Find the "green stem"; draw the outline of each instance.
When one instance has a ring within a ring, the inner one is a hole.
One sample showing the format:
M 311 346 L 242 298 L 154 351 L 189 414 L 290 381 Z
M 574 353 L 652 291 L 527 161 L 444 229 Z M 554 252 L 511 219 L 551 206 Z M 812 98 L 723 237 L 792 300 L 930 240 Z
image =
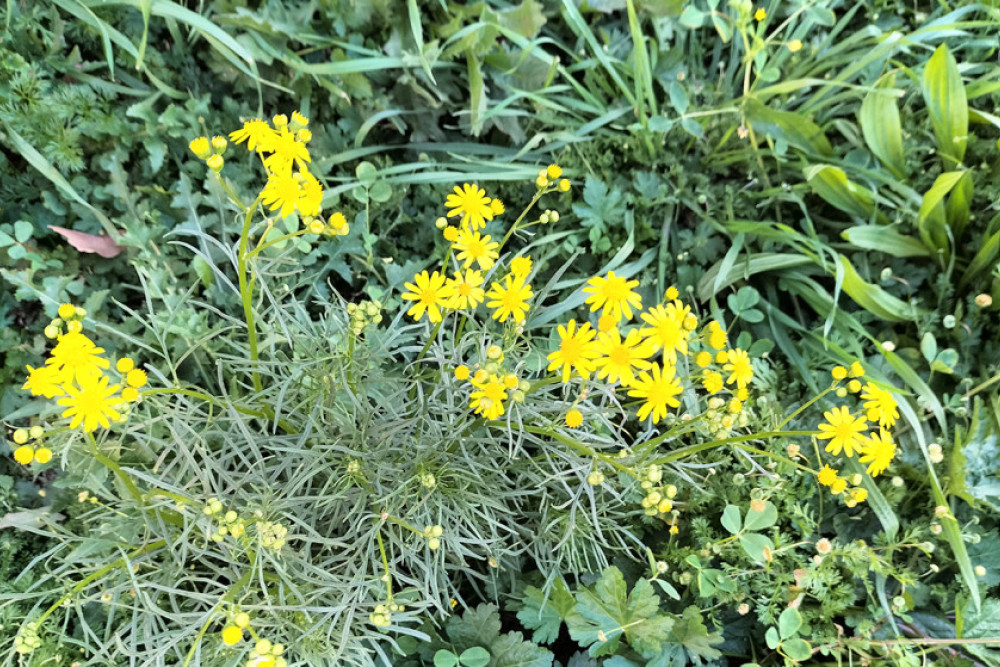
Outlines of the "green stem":
M 259 358 L 257 334 L 252 303 L 252 289 L 248 284 L 248 275 L 247 268 L 249 237 L 250 230 L 257 202 L 259 201 L 259 196 L 252 206 L 246 209 L 238 250 L 237 267 L 239 288 L 248 330 L 248 342 L 251 361 L 254 365 L 252 372 L 252 379 L 255 391 L 259 394 L 264 390 L 256 364 Z
M 392 594 L 391 577 L 388 564 L 386 551 L 380 529 L 379 527 L 376 534 L 382 562 L 385 574 L 385 580 L 387 591 L 387 601 L 391 601 L 393 598 Z
M 309 233 L 308 229 L 303 228 L 294 232 L 283 235 L 263 245 L 258 244 L 256 248 L 248 253 L 248 259 L 255 258 L 263 251 L 284 241 Z
M 781 422 L 777 427 L 779 430 L 789 423 L 793 419 L 818 401 L 835 388 L 835 384 L 831 386 L 801 406 Z
M 242 201 L 232 188 L 229 185 L 221 176 L 221 174 L 217 173 L 216 174 L 218 181 L 232 201 L 236 204 L 241 211 L 246 212 L 248 211 L 248 207 L 242 203 Z
M 187 655 L 182 667 L 188 667 L 192 660 L 200 643 L 207 631 L 209 626 L 215 621 L 214 612 L 224 604 L 233 600 L 238 592 L 251 580 L 254 569 L 254 563 L 252 559 L 249 567 L 244 573 L 220 599 L 209 613 L 208 617 L 196 637 L 192 646 Z
M 153 389 L 142 392 L 142 396 L 161 395 L 168 395 L 172 394 L 183 395 L 203 400 L 214 406 L 220 405 L 218 401 L 209 394 L 188 389 L 180 388 L 162 388 L 160 389 Z M 241 414 L 267 419 L 274 419 L 274 413 L 270 409 L 262 410 L 256 410 L 242 406 L 232 404 L 228 404 L 233 410 Z M 295 434 L 300 431 L 283 419 L 277 421 L 278 426 L 287 433 L 291 434 Z
M 518 226 L 523 220 L 527 214 L 541 198 L 541 197 L 550 192 L 557 190 L 557 187 L 548 187 L 537 192 L 529 203 L 512 225 L 503 238 L 499 245 L 497 252 L 501 252 L 506 243 L 518 228 Z
M 40 626 L 42 622 L 69 599 L 80 592 L 93 582 L 116 568 L 125 566 L 137 557 L 142 555 L 149 551 L 166 546 L 166 540 L 159 540 L 139 548 L 130 554 L 111 563 L 81 580 L 67 593 L 47 609 L 35 622 Z

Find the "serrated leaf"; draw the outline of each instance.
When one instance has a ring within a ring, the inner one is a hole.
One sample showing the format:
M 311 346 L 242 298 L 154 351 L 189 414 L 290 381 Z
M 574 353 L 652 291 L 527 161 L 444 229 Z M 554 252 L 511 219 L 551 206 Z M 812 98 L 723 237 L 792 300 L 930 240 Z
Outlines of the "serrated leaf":
M 622 636 L 634 650 L 644 654 L 654 654 L 659 651 L 662 642 L 666 640 L 673 625 L 673 618 L 659 611 L 660 599 L 646 579 L 639 579 L 629 594 L 622 572 L 616 567 L 612 566 L 605 570 L 592 588 L 586 588 L 577 593 L 577 610 L 581 616 L 567 620 L 571 637 L 583 646 L 587 646 L 591 655 L 609 655 L 617 651 Z
M 466 611 L 462 616 L 451 617 L 446 624 L 446 633 L 453 643 L 459 646 L 489 646 L 500 635 L 501 625 L 498 606 L 483 603 Z
M 542 5 L 536 0 L 523 0 L 520 5 L 499 12 L 498 21 L 500 25 L 528 39 L 534 38 L 545 24 L 547 19 L 544 14 Z
M 695 606 L 688 606 L 681 615 L 677 617 L 669 638 L 664 644 L 662 653 L 648 663 L 646 667 L 675 667 L 690 662 L 699 664 L 703 661 L 717 660 L 723 654 L 715 647 L 722 644 L 723 638 L 719 633 L 709 632 L 704 622 L 701 610 Z
M 517 613 L 517 618 L 526 629 L 533 630 L 532 639 L 537 643 L 549 644 L 558 638 L 561 625 L 566 619 L 575 614 L 576 601 L 572 595 L 567 589 L 563 580 L 559 578 L 553 586 L 547 599 L 541 589 L 531 586 L 525 587 L 522 607 Z
M 966 148 L 968 131 L 968 105 L 965 87 L 958 69 L 957 63 L 946 44 L 941 44 L 925 66 L 922 79 L 922 90 L 940 154 L 944 161 L 946 168 L 952 169 L 963 161 Z
M 550 651 L 524 639 L 521 632 L 508 632 L 497 639 L 490 647 L 488 656 L 490 667 L 551 667 L 554 657 Z

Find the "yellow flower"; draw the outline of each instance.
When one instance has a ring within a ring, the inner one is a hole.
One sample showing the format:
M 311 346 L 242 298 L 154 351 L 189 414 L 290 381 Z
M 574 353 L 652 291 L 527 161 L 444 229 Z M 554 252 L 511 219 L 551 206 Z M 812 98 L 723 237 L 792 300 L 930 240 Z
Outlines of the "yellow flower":
M 17 448 L 13 454 L 15 461 L 22 465 L 29 465 L 33 460 L 35 455 L 34 448 L 29 445 L 24 445 Z
M 494 216 L 499 216 L 505 212 L 505 208 L 503 202 L 499 198 L 495 198 L 490 201 L 490 209 Z
M 865 375 L 865 371 L 862 364 L 858 361 L 856 361 L 851 364 L 850 370 L 851 376 L 857 378 L 863 377 Z
M 789 51 L 793 53 L 797 52 L 802 49 L 803 44 L 801 40 L 795 39 L 787 43 L 787 47 Z
M 561 367 L 562 379 L 564 383 L 569 381 L 571 374 L 574 370 L 582 377 L 586 379 L 594 369 L 594 360 L 601 354 L 594 339 L 597 333 L 591 327 L 589 323 L 585 323 L 577 330 L 575 320 L 570 320 L 565 327 L 560 325 L 556 328 L 560 339 L 560 347 L 546 357 L 550 361 L 547 371 L 558 371 Z
M 101 375 L 78 379 L 79 387 L 66 385 L 67 396 L 58 400 L 58 404 L 66 408 L 61 417 L 71 417 L 70 429 L 82 424 L 84 432 L 93 432 L 99 425 L 106 429 L 110 427 L 110 420 L 119 421 L 120 415 L 114 407 L 120 400 L 113 395 L 121 388 L 117 384 L 109 386 L 109 377 Z
M 601 315 L 598 319 L 597 327 L 600 332 L 608 332 L 617 327 L 617 323 L 613 317 L 609 315 Z
M 462 225 L 467 226 L 474 231 L 486 226 L 486 221 L 493 219 L 494 215 L 490 198 L 486 196 L 485 190 L 474 184 L 465 183 L 461 188 L 455 185 L 454 192 L 448 195 L 445 204 L 450 210 L 446 213 L 448 217 L 461 216 Z
M 121 397 L 123 401 L 128 402 L 133 402 L 139 399 L 139 393 L 136 388 L 128 386 L 122 389 L 121 393 Z
M 747 386 L 753 377 L 753 367 L 747 352 L 737 348 L 728 351 L 728 362 L 723 366 L 723 370 L 729 372 L 730 375 L 726 382 L 730 384 L 736 383 L 738 387 L 742 388 Z
M 547 177 L 554 180 L 559 178 L 563 172 L 562 168 L 556 164 L 550 164 L 545 171 Z
M 349 231 L 349 226 L 343 213 L 337 212 L 328 218 L 328 226 L 334 235 L 346 235 Z
M 864 441 L 860 448 L 862 456 L 858 459 L 862 463 L 868 463 L 867 472 L 874 478 L 886 470 L 896 455 L 896 445 L 893 441 L 890 433 L 881 428 L 878 434 L 871 434 L 868 439 Z
M 717 393 L 723 389 L 723 378 L 720 372 L 708 370 L 706 369 L 703 374 L 703 388 L 711 394 Z
M 614 271 L 609 271 L 606 277 L 595 276 L 588 281 L 588 286 L 583 288 L 583 292 L 591 295 L 586 299 L 586 303 L 591 305 L 591 313 L 603 308 L 602 314 L 609 314 L 618 322 L 624 317 L 630 321 L 633 316 L 632 308 L 641 309 L 641 297 L 632 290 L 639 285 L 639 280 L 630 281 L 623 277 L 615 275 Z
M 638 409 L 637 416 L 641 420 L 651 417 L 652 423 L 656 424 L 667 415 L 668 407 L 678 408 L 680 404 L 676 397 L 682 392 L 682 386 L 675 376 L 675 369 L 673 365 L 666 365 L 661 369 L 659 364 L 653 362 L 649 372 L 645 371 L 639 374 L 638 378 L 631 384 L 631 388 L 628 392 L 629 397 L 645 399 L 645 403 Z
M 499 243 L 492 241 L 490 235 L 482 236 L 478 232 L 462 227 L 452 247 L 457 251 L 456 259 L 463 263 L 464 269 L 477 262 L 480 269 L 485 271 L 491 268 L 499 256 L 498 251 Z
M 75 308 L 72 304 L 64 303 L 59 306 L 58 311 L 58 315 L 62 320 L 67 320 L 73 317 L 76 312 Z
M 239 643 L 243 638 L 243 633 L 241 629 L 234 625 L 229 625 L 222 630 L 221 635 L 222 640 L 226 645 L 233 646 Z
M 821 433 L 815 436 L 819 439 L 829 439 L 830 441 L 826 446 L 826 450 L 836 456 L 840 454 L 843 449 L 846 456 L 851 457 L 855 449 L 861 449 L 865 439 L 863 433 L 868 429 L 868 423 L 864 417 L 855 417 L 845 405 L 824 413 L 827 423 L 821 423 L 818 427 Z
M 204 160 L 212 155 L 212 150 L 208 138 L 204 136 L 196 138 L 189 143 L 189 149 L 200 159 Z
M 102 370 L 109 368 L 109 361 L 99 356 L 105 352 L 103 348 L 98 347 L 85 335 L 79 332 L 69 332 L 59 337 L 57 345 L 51 351 L 46 363 L 61 371 L 68 382 L 74 379 L 80 381 L 101 374 Z
M 475 308 L 485 299 L 485 292 L 482 286 L 484 281 L 482 273 L 468 268 L 464 274 L 460 271 L 456 271 L 453 278 L 447 280 L 441 292 L 442 296 L 446 299 L 448 308 L 459 309 Z
M 306 127 L 309 123 L 309 119 L 296 110 L 292 112 L 291 117 L 291 123 L 299 127 L 299 129 Z
M 504 414 L 504 406 L 503 402 L 507 397 L 507 392 L 502 379 L 495 374 L 490 376 L 484 381 L 478 381 L 474 378 L 471 383 L 477 389 L 470 394 L 470 406 L 474 412 L 490 420 L 495 420 Z
M 405 283 L 404 285 L 409 292 L 402 294 L 400 298 L 415 302 L 407 313 L 418 322 L 426 311 L 429 321 L 436 323 L 442 321 L 441 307 L 447 307 L 447 300 L 442 293 L 445 281 L 445 277 L 435 270 L 431 275 L 425 270 L 415 275 L 413 283 Z
M 460 365 L 454 369 L 454 377 L 459 380 L 463 381 L 468 379 L 470 375 L 470 370 L 468 366 L 464 365 Z
M 728 341 L 726 331 L 724 330 L 719 322 L 713 320 L 708 324 L 709 336 L 709 345 L 716 350 L 720 350 L 726 346 Z
M 52 452 L 48 447 L 42 447 L 34 452 L 34 460 L 42 464 L 48 463 L 52 458 Z
M 758 8 L 755 13 L 754 17 L 758 22 L 762 21 L 766 18 L 767 14 L 766 10 L 763 8 Z
M 120 373 L 126 373 L 134 368 L 134 362 L 131 358 L 123 357 L 117 361 L 116 366 L 116 370 Z
M 505 387 L 512 390 L 518 388 L 520 382 L 516 374 L 511 373 L 504 376 L 503 381 Z
M 887 429 L 892 428 L 899 416 L 897 402 L 891 392 L 884 390 L 869 382 L 865 386 L 861 396 L 865 400 L 864 407 L 867 412 L 867 419 L 873 422 L 878 422 L 880 426 Z
M 845 490 L 847 485 L 847 481 L 843 478 L 837 477 L 839 478 L 835 479 L 831 485 L 831 492 L 836 495 L 839 494 Z
M 574 409 L 567 412 L 565 419 L 566 425 L 571 428 L 577 428 L 582 425 L 583 421 L 582 413 L 578 410 Z
M 532 268 L 532 259 L 528 256 L 520 256 L 511 260 L 510 265 L 510 270 L 513 275 L 523 277 L 527 277 Z
M 712 360 L 712 356 L 710 352 L 706 351 L 702 351 L 697 354 L 695 361 L 697 365 L 702 368 L 704 368 L 711 364 Z
M 322 186 L 318 180 L 313 175 L 306 171 L 299 172 L 300 184 L 300 197 L 296 204 L 297 208 L 303 216 L 315 216 L 319 215 L 322 205 L 323 191 Z
M 862 387 L 861 382 L 855 379 L 851 379 L 848 384 L 848 388 L 851 393 L 857 393 L 861 391 Z
M 267 150 L 273 153 L 264 160 L 265 167 L 272 173 L 286 175 L 290 174 L 294 165 L 303 170 L 307 170 L 307 163 L 311 161 L 308 149 L 305 144 L 298 141 L 295 136 L 286 129 L 282 129 L 279 133 L 275 133 L 273 141 Z
M 48 399 L 63 395 L 65 391 L 62 385 L 72 381 L 72 376 L 68 376 L 53 365 L 48 365 L 37 368 L 27 367 L 29 374 L 21 389 L 30 391 L 33 396 L 43 396 Z
M 526 284 L 523 277 L 509 275 L 504 278 L 503 286 L 497 282 L 493 282 L 487 296 L 490 300 L 486 302 L 488 307 L 494 309 L 493 318 L 505 323 L 510 316 L 519 324 L 524 322 L 526 313 L 530 307 L 527 303 L 534 295 L 531 286 Z
M 679 292 L 675 286 L 669 286 L 665 292 L 665 299 L 668 301 L 672 301 L 679 298 Z
M 838 381 L 846 378 L 848 372 L 846 368 L 838 365 L 831 370 L 831 374 L 834 380 Z
M 746 401 L 749 396 L 749 390 L 745 387 L 741 387 L 737 389 L 736 395 L 737 399 L 742 401 Z
M 443 231 L 443 235 L 444 239 L 450 243 L 456 241 L 460 233 L 459 228 L 451 226 L 446 226 Z
M 601 356 L 594 361 L 598 379 L 606 379 L 610 383 L 619 382 L 624 386 L 629 386 L 635 381 L 635 370 L 645 370 L 650 368 L 652 364 L 646 359 L 654 353 L 642 339 L 638 330 L 632 329 L 623 340 L 618 329 L 615 328 L 607 332 L 601 332 L 598 336 L 597 343 Z
M 127 373 L 127 374 L 125 379 L 129 387 L 140 388 L 147 383 L 147 374 L 142 369 L 133 369 Z
M 657 350 L 662 349 L 665 359 L 671 364 L 676 364 L 677 354 L 687 355 L 688 349 L 688 341 L 692 333 L 684 325 L 684 320 L 689 314 L 690 308 L 679 301 L 675 301 L 667 304 L 655 306 L 641 315 L 641 319 L 650 326 L 639 330 L 644 338 Z
M 838 478 L 838 471 L 832 468 L 828 465 L 826 465 L 818 472 L 817 479 L 820 484 L 826 486 L 832 486 Z
M 291 173 L 282 173 L 274 172 L 270 176 L 261 194 L 261 202 L 272 211 L 279 210 L 280 217 L 286 217 L 293 214 L 301 196 L 299 180 Z
M 267 122 L 259 119 L 254 119 L 246 121 L 241 129 L 231 132 L 229 136 L 230 140 L 237 144 L 247 141 L 247 151 L 270 152 L 277 137 L 276 133 Z

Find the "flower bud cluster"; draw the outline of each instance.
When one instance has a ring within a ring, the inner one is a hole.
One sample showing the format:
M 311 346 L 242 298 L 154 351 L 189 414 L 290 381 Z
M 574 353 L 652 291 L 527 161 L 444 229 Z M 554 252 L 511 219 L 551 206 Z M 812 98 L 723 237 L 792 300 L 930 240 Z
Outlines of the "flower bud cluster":
M 273 643 L 267 639 L 259 639 L 256 643 L 253 650 L 250 655 L 245 667 L 287 667 L 287 661 L 281 656 L 284 652 L 284 645 L 279 643 Z
M 377 605 L 374 610 L 369 616 L 370 622 L 377 627 L 387 627 L 391 624 L 393 612 L 401 612 L 405 610 L 404 605 L 397 604 L 390 600 L 386 603 Z
M 431 550 L 437 550 L 440 546 L 441 542 L 440 539 L 443 534 L 443 527 L 440 525 L 425 525 L 422 536 L 428 539 L 428 548 Z
M 286 542 L 286 538 L 288 531 L 287 527 L 278 522 L 258 521 L 256 527 L 263 547 L 271 549 L 275 552 L 279 552 Z
M 33 462 L 44 464 L 49 462 L 53 455 L 51 450 L 44 446 L 38 446 L 45 430 L 40 426 L 36 425 L 28 429 L 20 428 L 15 430 L 12 435 L 14 450 L 14 460 L 23 465 L 28 465 Z M 35 441 L 28 445 L 29 440 Z
M 360 336 L 366 327 L 379 324 L 383 318 L 381 313 L 383 306 L 382 302 L 378 300 L 370 301 L 366 300 L 358 303 L 351 303 L 347 304 L 347 311 L 350 318 L 349 326 L 351 330 L 356 336 Z
M 22 625 L 14 639 L 14 644 L 16 652 L 21 655 L 26 655 L 41 647 L 41 639 L 38 633 L 38 625 L 34 622 L 29 622 Z
M 641 504 L 647 516 L 669 515 L 676 517 L 677 513 L 674 509 L 673 501 L 677 494 L 677 488 L 672 484 L 663 485 L 662 468 L 657 464 L 652 464 L 639 475 L 641 487 L 645 493 Z
M 203 514 L 216 518 L 217 528 L 208 538 L 217 543 L 222 543 L 227 535 L 237 539 L 245 536 L 246 522 L 233 510 L 223 512 L 223 503 L 217 498 L 210 498 L 203 509 Z

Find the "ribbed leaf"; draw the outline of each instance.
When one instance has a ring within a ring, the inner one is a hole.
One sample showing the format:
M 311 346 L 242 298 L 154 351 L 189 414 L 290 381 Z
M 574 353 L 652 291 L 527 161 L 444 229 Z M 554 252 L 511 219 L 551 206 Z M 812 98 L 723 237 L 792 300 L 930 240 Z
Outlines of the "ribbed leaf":
M 927 63 L 923 72 L 922 89 L 938 147 L 946 168 L 953 169 L 963 160 L 966 148 L 968 129 L 968 106 L 965 88 L 954 57 L 950 52 L 946 44 L 941 44 Z
M 941 253 L 942 259 L 949 253 L 950 249 L 947 227 L 947 220 L 944 199 L 964 176 L 967 172 L 953 171 L 939 175 L 930 189 L 924 194 L 918 214 L 918 233 L 925 244 L 933 253 Z
M 804 176 L 816 194 L 835 207 L 866 222 L 874 218 L 880 222 L 887 222 L 884 215 L 877 211 L 874 201 L 874 193 L 868 189 L 848 179 L 845 172 L 840 168 L 829 165 L 811 165 L 804 170 Z
M 861 107 L 859 120 L 864 138 L 870 149 L 895 177 L 901 179 L 905 178 L 905 161 L 899 112 L 897 104 L 897 90 L 893 88 L 894 76 L 890 74 L 880 80 L 874 89 L 867 94 Z
M 853 245 L 862 249 L 879 251 L 897 257 L 925 257 L 930 256 L 930 251 L 921 241 L 913 237 L 900 233 L 894 226 L 872 225 L 860 225 L 848 229 L 842 232 L 842 237 Z
M 798 113 L 775 110 L 752 98 L 747 101 L 745 108 L 748 120 L 755 130 L 773 138 L 782 140 L 802 150 L 830 157 L 834 152 L 822 129 L 807 117 Z
M 885 291 L 879 287 L 863 280 L 846 257 L 841 254 L 840 261 L 843 272 L 842 289 L 858 304 L 881 319 L 892 322 L 898 322 L 914 320 L 918 315 L 917 309 Z

